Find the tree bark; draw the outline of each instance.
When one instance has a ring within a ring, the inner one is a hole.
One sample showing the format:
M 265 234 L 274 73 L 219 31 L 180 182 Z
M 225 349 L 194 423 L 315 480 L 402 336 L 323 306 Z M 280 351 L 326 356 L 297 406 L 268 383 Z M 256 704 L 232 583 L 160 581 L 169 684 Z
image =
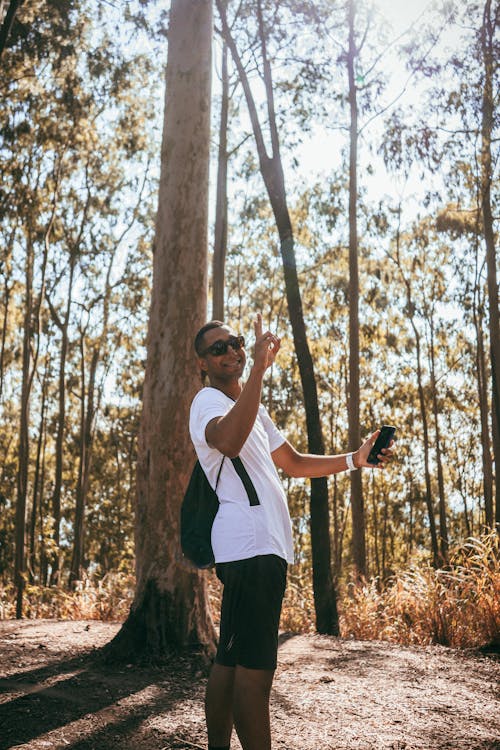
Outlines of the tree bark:
M 9 279 L 12 275 L 11 270 L 11 264 L 12 254 L 16 233 L 15 227 L 11 232 L 8 241 L 4 250 L 4 258 L 1 264 L 4 277 L 4 283 L 2 327 L 0 350 L 0 404 L 2 400 L 5 373 L 4 368 L 6 345 L 9 317 L 9 311 L 11 295 L 13 288 L 9 283 Z
M 208 169 L 209 161 L 212 18 L 212 0 L 173 0 L 171 8 L 166 83 L 166 91 L 158 210 L 154 246 L 152 301 L 148 328 L 147 357 L 138 452 L 136 521 L 136 592 L 129 616 L 108 650 L 109 656 L 128 659 L 131 652 L 145 652 L 159 659 L 173 648 L 195 647 L 213 654 L 215 636 L 203 574 L 188 567 L 181 559 L 179 532 L 180 506 L 194 459 L 188 432 L 189 408 L 199 384 L 193 348 L 194 335 L 205 320 L 207 300 Z
M 447 516 L 445 490 L 441 448 L 441 437 L 439 425 L 439 412 L 435 366 L 434 329 L 434 324 L 432 317 L 429 321 L 430 331 L 429 353 L 432 399 L 432 406 L 434 426 L 437 476 L 438 480 L 439 516 L 439 541 L 440 563 L 442 565 L 448 563 L 448 553 L 449 545 L 447 525 Z
M 43 470 L 42 457 L 46 432 L 45 417 L 47 402 L 50 362 L 50 358 L 47 353 L 46 357 L 42 387 L 39 428 L 38 435 L 34 478 L 33 485 L 33 497 L 31 511 L 29 541 L 29 574 L 31 583 L 35 583 L 36 579 L 36 529 L 39 512 L 38 509 L 42 498 L 41 489 L 43 485 L 43 478 L 42 474 Z M 39 533 L 43 533 L 42 528 Z
M 481 31 L 481 45 L 484 69 L 482 105 L 481 186 L 481 202 L 484 236 L 486 247 L 487 281 L 489 309 L 489 323 L 492 393 L 492 423 L 493 451 L 495 466 L 495 500 L 496 504 L 495 521 L 500 525 L 500 483 L 499 479 L 500 469 L 500 323 L 495 241 L 491 200 L 492 165 L 491 148 L 491 137 L 493 129 L 494 106 L 493 95 L 493 80 L 495 60 L 494 53 L 494 34 L 496 26 L 496 18 L 492 17 L 491 0 L 485 1 Z
M 420 334 L 414 320 L 415 306 L 412 296 L 412 290 L 410 281 L 406 276 L 403 270 L 400 257 L 399 236 L 398 230 L 395 262 L 400 272 L 406 291 L 406 299 L 407 315 L 415 337 L 417 378 L 417 387 L 423 434 L 424 464 L 425 490 L 425 499 L 428 515 L 433 565 L 437 567 L 439 559 L 439 552 L 432 494 L 429 454 L 429 433 L 427 411 L 422 371 L 422 361 Z
M 27 506 L 30 448 L 29 424 L 30 420 L 30 400 L 32 385 L 37 363 L 40 343 L 40 314 L 45 292 L 45 280 L 48 252 L 48 243 L 54 217 L 54 205 L 46 232 L 40 272 L 40 293 L 35 301 L 34 296 L 33 285 L 35 270 L 35 251 L 30 216 L 27 221 L 26 236 L 25 281 L 25 310 L 23 332 L 22 377 L 17 485 L 17 494 L 15 532 L 15 564 L 14 577 L 16 589 L 16 618 L 21 619 L 23 615 L 23 602 L 26 568 Z
M 10 33 L 14 23 L 16 12 L 24 0 L 10 0 L 6 13 L 0 28 L 0 58 L 5 48 Z
M 74 526 L 74 541 L 69 580 L 70 585 L 81 579 L 83 566 L 84 550 L 85 507 L 90 475 L 92 436 L 92 429 L 95 413 L 95 383 L 97 367 L 99 362 L 100 347 L 96 346 L 93 350 L 90 366 L 88 388 L 86 387 L 84 333 L 82 331 L 81 344 L 81 402 L 80 425 L 80 443 L 78 477 L 77 481 Z
M 29 416 L 31 381 L 30 375 L 33 299 L 34 248 L 28 236 L 25 263 L 25 302 L 23 336 L 22 374 L 18 462 L 17 481 L 17 493 L 15 527 L 15 570 L 14 574 L 16 590 L 16 618 L 21 619 L 23 615 L 23 601 L 25 584 L 26 558 L 26 528 L 29 452 Z
M 213 293 L 212 318 L 224 321 L 224 297 L 225 263 L 227 248 L 227 224 L 228 220 L 227 189 L 228 156 L 227 147 L 227 137 L 229 102 L 228 57 L 227 43 L 223 40 L 221 73 L 222 93 L 219 132 L 218 166 L 214 236 L 213 266 L 212 281 Z
M 61 333 L 61 342 L 58 383 L 58 407 L 57 426 L 55 446 L 55 465 L 54 488 L 52 496 L 53 526 L 53 550 L 50 561 L 51 569 L 50 579 L 51 585 L 58 584 L 60 575 L 60 563 L 59 559 L 60 547 L 61 503 L 62 480 L 64 457 L 64 443 L 66 428 L 66 365 L 69 343 L 69 337 L 68 330 L 72 303 L 73 283 L 76 260 L 76 255 L 74 251 L 70 251 L 70 267 L 65 314 L 62 321 L 48 298 L 48 300 L 53 319 Z
M 361 443 L 360 419 L 359 330 L 359 284 L 357 218 L 357 159 L 358 137 L 358 112 L 354 65 L 357 54 L 354 31 L 355 7 L 354 0 L 350 0 L 348 14 L 349 35 L 347 61 L 349 88 L 350 126 L 349 184 L 349 365 L 348 416 L 348 433 L 349 451 L 356 451 Z M 364 503 L 361 471 L 350 472 L 351 494 L 352 529 L 353 560 L 356 578 L 362 578 L 367 576 Z
M 477 391 L 480 414 L 482 462 L 483 470 L 483 485 L 485 520 L 485 526 L 491 530 L 494 526 L 493 479 L 493 470 L 491 452 L 491 442 L 488 416 L 489 412 L 486 359 L 485 352 L 483 328 L 483 306 L 481 302 L 479 281 L 476 273 L 476 279 L 473 302 L 473 317 L 476 334 L 476 347 L 475 354 Z

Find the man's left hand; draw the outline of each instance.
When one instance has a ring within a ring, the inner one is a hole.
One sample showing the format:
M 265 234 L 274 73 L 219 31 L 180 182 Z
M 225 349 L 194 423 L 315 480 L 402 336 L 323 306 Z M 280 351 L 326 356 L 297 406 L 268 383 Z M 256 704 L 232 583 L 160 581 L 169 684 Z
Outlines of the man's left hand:
M 353 455 L 353 460 L 356 467 L 359 468 L 384 469 L 394 456 L 394 452 L 392 448 L 395 440 L 391 440 L 388 448 L 382 450 L 378 455 L 379 463 L 375 464 L 368 463 L 367 459 L 372 448 L 381 430 L 377 430 L 369 437 Z

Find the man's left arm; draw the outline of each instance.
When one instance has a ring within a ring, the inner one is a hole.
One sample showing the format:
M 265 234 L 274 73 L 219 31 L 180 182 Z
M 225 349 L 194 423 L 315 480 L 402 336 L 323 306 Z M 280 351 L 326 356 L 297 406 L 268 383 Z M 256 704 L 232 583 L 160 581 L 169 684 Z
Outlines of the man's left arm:
M 324 455 L 304 454 L 297 452 L 290 442 L 286 441 L 271 453 L 274 463 L 288 475 L 294 477 L 306 477 L 310 478 L 321 477 L 342 472 L 349 469 L 347 461 L 348 453 L 336 455 Z M 366 440 L 358 450 L 352 453 L 352 457 L 355 468 L 383 469 L 391 459 L 393 454 L 391 447 L 382 451 L 378 456 L 380 463 L 376 465 L 367 463 L 367 458 L 374 443 L 381 430 L 377 430 Z

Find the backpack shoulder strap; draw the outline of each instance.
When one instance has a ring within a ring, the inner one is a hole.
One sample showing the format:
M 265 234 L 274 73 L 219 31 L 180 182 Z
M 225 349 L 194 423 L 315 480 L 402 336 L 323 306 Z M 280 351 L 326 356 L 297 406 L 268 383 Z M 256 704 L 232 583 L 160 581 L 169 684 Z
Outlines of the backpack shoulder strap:
M 225 458 L 225 455 L 224 455 L 221 462 L 216 479 L 215 490 L 216 492 L 218 485 L 220 476 Z
M 244 486 L 248 496 L 251 507 L 252 506 L 261 505 L 254 486 L 248 473 L 239 456 L 231 459 L 234 467 Z

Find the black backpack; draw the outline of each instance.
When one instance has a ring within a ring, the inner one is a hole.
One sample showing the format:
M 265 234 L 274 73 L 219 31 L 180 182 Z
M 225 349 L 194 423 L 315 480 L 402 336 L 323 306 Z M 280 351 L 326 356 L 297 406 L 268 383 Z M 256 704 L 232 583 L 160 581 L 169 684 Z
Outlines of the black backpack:
M 219 507 L 219 502 L 216 491 L 225 457 L 223 457 L 217 475 L 215 492 L 211 486 L 198 460 L 195 464 L 182 502 L 180 520 L 181 546 L 184 556 L 200 569 L 211 568 L 215 562 L 211 541 L 211 529 Z M 248 496 L 250 505 L 260 505 L 259 500 L 252 482 L 240 458 L 236 457 L 231 459 L 237 473 L 243 483 Z

